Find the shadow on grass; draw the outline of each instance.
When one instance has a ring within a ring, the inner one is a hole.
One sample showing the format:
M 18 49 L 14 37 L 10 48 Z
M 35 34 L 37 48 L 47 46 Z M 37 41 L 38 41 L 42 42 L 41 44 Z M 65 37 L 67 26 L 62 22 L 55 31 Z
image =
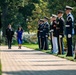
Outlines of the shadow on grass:
M 36 71 L 32 70 L 23 70 L 19 71 L 7 71 L 9 72 L 6 71 L 2 72 L 3 74 L 12 75 L 76 75 L 76 70 L 40 70 L 38 71 L 34 70 Z
M 60 57 L 61 58 L 67 59 L 68 60 L 76 62 L 76 58 L 75 60 L 74 57 L 67 56 L 66 58 L 66 52 L 63 53 L 65 54 L 56 55 L 58 54 L 53 54 L 51 50 L 50 49 L 48 50 L 40 50 L 37 48 L 38 49 L 34 49 L 36 50 L 44 52 L 48 54 L 49 54 Z

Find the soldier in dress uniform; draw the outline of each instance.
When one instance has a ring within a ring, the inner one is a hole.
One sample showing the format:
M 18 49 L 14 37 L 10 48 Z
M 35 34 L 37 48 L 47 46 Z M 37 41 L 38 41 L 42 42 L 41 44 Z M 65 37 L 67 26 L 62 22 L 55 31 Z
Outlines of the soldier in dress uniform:
M 67 56 L 73 56 L 73 44 L 72 41 L 73 43 L 73 38 L 72 40 L 74 33 L 74 18 L 72 14 L 71 15 L 71 11 L 74 9 L 72 7 L 68 6 L 67 5 L 65 11 L 67 15 L 66 24 L 66 32 L 67 44 Z
M 38 31 L 37 32 L 38 44 L 40 50 L 40 36 L 39 38 L 40 32 L 40 28 L 41 24 L 40 23 L 40 19 L 38 22 Z
M 52 14 L 52 18 L 50 28 L 51 36 L 53 49 L 52 47 L 52 53 L 56 54 L 55 53 L 57 54 L 58 53 L 58 49 L 57 40 L 57 32 L 56 27 L 57 23 L 56 20 L 57 16 L 54 14 Z
M 64 54 L 63 42 L 64 32 L 64 26 L 65 22 L 63 18 L 63 11 L 61 10 L 59 10 L 57 14 L 58 18 L 57 19 L 57 28 L 56 26 L 57 31 L 57 35 L 58 47 L 58 54 Z
M 50 19 L 50 31 L 49 29 L 50 36 L 51 48 L 52 53 L 54 52 L 52 51 L 53 49 L 52 37 L 53 30 L 52 32 L 51 28 L 52 30 L 52 25 L 53 21 L 51 16 Z
M 43 26 L 44 20 L 42 19 L 40 19 L 38 23 L 38 30 L 37 34 L 38 40 L 39 49 L 43 49 Z
M 46 17 L 44 17 L 44 26 L 43 30 L 44 36 L 44 50 L 48 50 L 48 39 L 49 31 L 49 27 L 48 18 Z

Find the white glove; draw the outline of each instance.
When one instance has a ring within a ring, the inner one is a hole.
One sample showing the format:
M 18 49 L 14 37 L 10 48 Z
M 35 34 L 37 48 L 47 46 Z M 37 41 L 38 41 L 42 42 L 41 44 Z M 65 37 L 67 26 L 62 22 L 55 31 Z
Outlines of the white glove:
M 62 38 L 62 35 L 59 35 L 60 38 Z
M 52 32 L 55 30 L 51 29 L 51 33 Z
M 48 37 L 47 34 L 46 37 Z
M 70 25 L 65 25 L 65 27 L 70 27 Z
M 72 37 L 71 34 L 68 34 L 68 38 L 71 38 Z

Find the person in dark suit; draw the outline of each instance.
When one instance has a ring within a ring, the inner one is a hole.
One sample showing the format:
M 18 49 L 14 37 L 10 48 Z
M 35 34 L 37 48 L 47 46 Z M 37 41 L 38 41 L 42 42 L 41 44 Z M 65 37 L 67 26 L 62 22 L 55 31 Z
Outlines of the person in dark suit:
M 42 49 L 43 49 L 44 44 L 43 41 L 44 37 L 43 36 L 43 28 L 44 20 L 42 19 L 40 19 L 38 23 L 38 33 L 37 31 L 38 43 L 40 51 Z
M 74 18 L 72 14 L 71 15 L 71 11 L 74 9 L 72 7 L 68 6 L 67 5 L 65 11 L 67 15 L 66 26 L 66 32 L 67 44 L 67 56 L 73 56 L 73 42 L 72 44 L 73 40 L 73 38 L 72 40 L 74 33 Z
M 58 51 L 57 38 L 57 32 L 56 27 L 57 23 L 56 20 L 57 16 L 54 14 L 52 14 L 52 16 L 50 28 L 51 35 L 52 45 L 52 53 L 57 54 L 58 52 Z
M 50 27 L 48 22 L 48 18 L 46 17 L 44 17 L 44 26 L 43 30 L 44 36 L 44 50 L 48 50 L 49 49 L 48 46 L 48 42 L 49 30 Z
M 6 30 L 6 36 L 8 45 L 8 49 L 11 49 L 12 38 L 14 34 L 14 32 L 10 24 L 9 24 L 7 29 Z
M 57 31 L 57 35 L 58 47 L 58 54 L 64 54 L 63 42 L 64 32 L 64 26 L 65 22 L 63 18 L 63 11 L 62 10 L 58 10 L 57 17 L 58 15 L 57 22 L 57 28 L 56 26 Z

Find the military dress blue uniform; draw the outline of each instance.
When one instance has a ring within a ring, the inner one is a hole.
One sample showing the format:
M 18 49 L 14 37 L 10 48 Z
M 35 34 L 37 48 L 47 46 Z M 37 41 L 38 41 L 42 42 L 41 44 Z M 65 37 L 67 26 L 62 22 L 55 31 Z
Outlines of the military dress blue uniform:
M 61 17 L 62 18 L 58 18 L 57 23 L 58 23 L 57 26 L 57 34 L 58 46 L 58 54 L 64 54 L 64 52 L 63 42 L 64 32 L 64 26 L 65 22 L 63 18 Z
M 38 42 L 39 50 L 41 47 L 41 41 L 40 38 L 41 40 L 40 35 L 40 30 L 41 24 L 38 24 L 38 33 L 37 31 Z
M 72 14 L 70 12 L 67 16 L 66 25 L 66 32 L 67 44 L 68 49 L 67 56 L 73 56 L 73 47 L 72 40 L 73 42 L 72 38 L 74 33 L 74 19 Z
M 43 30 L 44 42 L 43 40 L 44 46 L 44 50 L 48 50 L 48 42 L 49 30 L 49 24 L 50 23 L 46 22 L 45 21 Z
M 58 18 L 57 18 L 57 41 L 58 41 L 58 54 L 64 54 L 64 47 L 63 47 L 63 37 L 64 37 L 64 24 L 65 24 L 65 22 L 62 16 L 63 15 L 63 11 L 61 10 L 58 11 L 58 15 L 60 15 L 60 16 L 58 16 Z M 60 15 L 61 14 L 61 15 Z
M 56 20 L 53 20 L 51 29 L 52 33 L 52 40 L 53 48 L 52 52 L 55 54 L 56 53 L 58 53 L 58 49 L 57 38 L 57 31 L 56 27 L 57 23 Z
M 52 27 L 52 21 L 50 24 L 50 32 L 49 30 L 50 34 L 50 38 L 51 46 L 51 51 L 52 49 L 53 50 L 53 46 L 52 39 L 52 32 L 53 34 Z M 52 52 L 53 52 L 53 51 L 52 51 Z
M 44 36 L 43 38 L 43 21 L 44 22 L 41 18 L 40 22 L 42 22 L 42 23 L 39 23 L 38 28 L 38 34 L 37 32 L 38 41 L 39 49 L 43 49 L 44 45 L 43 40 Z
M 73 42 L 72 44 L 73 40 L 73 38 L 72 40 L 74 33 L 74 18 L 72 14 L 71 13 L 70 11 L 69 14 L 67 14 L 66 27 L 66 32 L 67 44 L 67 48 L 68 52 L 67 50 L 67 56 L 73 56 Z M 67 9 L 72 10 L 72 7 L 68 6 L 66 6 L 66 10 L 69 10 Z

